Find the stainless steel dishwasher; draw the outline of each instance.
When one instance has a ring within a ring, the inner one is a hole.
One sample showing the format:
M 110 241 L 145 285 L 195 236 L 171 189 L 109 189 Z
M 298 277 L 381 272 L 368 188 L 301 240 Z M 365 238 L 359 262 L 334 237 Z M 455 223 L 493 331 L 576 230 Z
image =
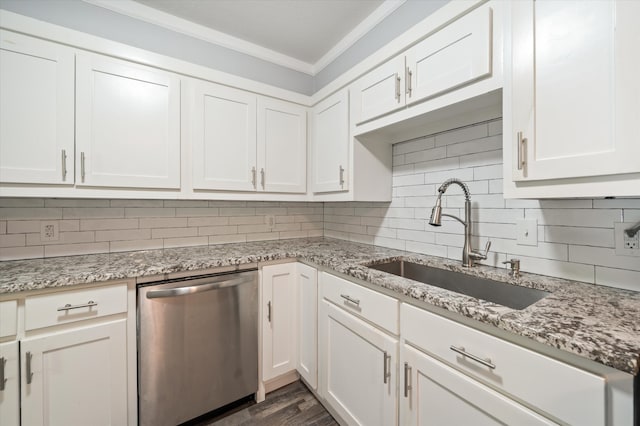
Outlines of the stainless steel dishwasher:
M 138 393 L 140 425 L 177 425 L 257 392 L 258 384 L 258 271 L 253 270 L 163 281 L 143 285 L 138 288 Z

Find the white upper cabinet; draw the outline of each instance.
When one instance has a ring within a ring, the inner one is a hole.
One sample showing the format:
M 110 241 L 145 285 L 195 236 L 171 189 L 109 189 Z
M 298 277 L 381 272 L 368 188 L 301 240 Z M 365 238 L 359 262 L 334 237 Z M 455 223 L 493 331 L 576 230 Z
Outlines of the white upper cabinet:
M 198 80 L 194 82 L 191 110 L 192 114 L 192 140 L 193 188 L 199 190 L 256 191 L 262 192 L 306 193 L 306 108 L 292 103 L 258 96 L 252 93 Z
M 364 122 L 394 111 L 405 106 L 405 87 L 400 84 L 405 81 L 405 55 L 399 55 L 372 71 L 368 73 L 357 82 L 354 89 L 354 101 L 356 104 L 356 110 L 360 112 L 355 124 L 360 124 Z
M 250 93 L 203 81 L 195 81 L 192 110 L 193 118 L 192 140 L 193 148 L 193 183 L 194 189 L 253 191 L 257 188 L 256 139 L 256 96 Z
M 74 51 L 68 47 L 6 31 L 0 29 L 0 183 L 74 184 Z
M 505 182 L 505 195 L 510 196 L 535 197 L 640 195 L 640 126 L 640 49 L 640 27 L 637 23 L 640 18 L 640 3 L 628 1 L 539 1 L 512 2 L 511 24 L 512 46 L 505 90 L 505 175 L 512 178 Z
M 491 76 L 492 72 L 493 47 L 492 7 L 482 7 L 463 16 L 382 65 L 366 74 L 354 84 L 353 97 L 356 126 L 411 105 L 433 98 Z
M 349 163 L 349 94 L 347 89 L 343 90 L 327 98 L 312 108 L 310 122 L 312 174 L 312 191 L 316 193 L 340 191 L 345 191 L 349 189 L 348 177 L 349 173 L 348 167 Z
M 88 53 L 77 56 L 76 128 L 76 168 L 79 172 L 77 185 L 120 187 L 158 188 L 180 188 L 180 81 L 177 75 L 124 61 Z
M 409 50 L 406 55 L 406 103 L 410 105 L 458 88 L 491 75 L 492 69 L 492 9 L 487 7 L 470 13 L 430 36 Z
M 269 98 L 259 97 L 258 102 L 257 115 L 257 152 L 258 166 L 260 173 L 260 190 L 272 192 L 306 193 L 306 163 L 307 127 L 306 108 L 298 105 Z

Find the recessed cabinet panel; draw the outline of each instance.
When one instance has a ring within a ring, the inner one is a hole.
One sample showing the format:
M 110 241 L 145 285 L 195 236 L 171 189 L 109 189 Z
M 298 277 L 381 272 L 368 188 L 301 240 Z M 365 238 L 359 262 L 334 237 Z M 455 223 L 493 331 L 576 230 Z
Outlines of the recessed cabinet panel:
M 0 384 L 0 424 L 5 425 L 18 425 L 20 414 L 20 391 L 19 384 L 20 380 L 19 373 L 19 350 L 17 340 L 12 342 L 0 343 L 0 368 L 2 371 L 0 378 L 4 378 L 5 382 Z
M 492 11 L 490 7 L 473 12 L 449 25 L 426 39 L 409 50 L 406 58 L 407 66 L 411 73 L 410 77 L 410 83 L 407 89 L 407 104 L 412 104 L 460 87 L 491 75 L 492 53 Z
M 363 76 L 357 83 L 354 90 L 353 100 L 356 104 L 356 109 L 359 113 L 359 117 L 356 118 L 356 124 L 360 124 L 364 122 L 396 110 L 405 106 L 405 60 L 404 55 L 400 55 Z
M 175 75 L 151 68 L 96 55 L 83 54 L 77 57 L 77 144 L 76 167 L 80 174 L 77 185 L 154 188 L 180 188 L 180 79 Z
M 127 424 L 127 374 L 126 351 L 126 319 L 113 322 L 55 334 L 21 340 L 22 382 L 21 386 L 22 400 L 22 425 L 29 426 L 34 425 Z
M 298 371 L 312 389 L 317 389 L 317 340 L 318 336 L 317 327 L 317 302 L 318 298 L 317 285 L 317 270 L 301 263 L 296 263 L 297 275 L 298 309 L 297 313 L 298 329 L 297 339 L 298 349 L 298 359 L 297 366 Z
M 74 184 L 74 51 L 68 47 L 6 31 L 0 29 L 0 182 L 55 184 Z
M 639 2 L 619 1 L 541 1 L 512 2 L 513 48 L 512 71 L 513 123 L 512 134 L 504 136 L 513 147 L 513 181 L 529 181 L 623 174 L 640 172 L 640 129 L 637 124 L 640 119 L 640 52 L 637 47 L 640 40 L 640 28 L 637 24 L 640 8 Z
M 316 193 L 340 191 L 345 191 L 349 189 L 348 178 L 349 172 L 349 95 L 345 89 L 317 104 L 311 111 L 311 120 L 312 168 L 312 191 Z
M 306 129 L 306 108 L 290 103 L 267 98 L 259 98 L 257 123 L 258 133 L 257 149 L 260 180 L 259 189 L 270 192 L 279 192 L 302 193 L 306 192 Z
M 410 346 L 404 345 L 402 349 L 402 358 L 403 382 L 400 389 L 401 407 L 401 424 L 414 426 L 441 425 L 472 425 L 487 426 L 510 425 L 552 425 L 557 424 L 535 413 L 506 397 Z
M 193 100 L 193 181 L 194 189 L 207 189 L 253 191 L 257 188 L 256 141 L 256 96 L 250 93 L 198 80 L 195 84 Z

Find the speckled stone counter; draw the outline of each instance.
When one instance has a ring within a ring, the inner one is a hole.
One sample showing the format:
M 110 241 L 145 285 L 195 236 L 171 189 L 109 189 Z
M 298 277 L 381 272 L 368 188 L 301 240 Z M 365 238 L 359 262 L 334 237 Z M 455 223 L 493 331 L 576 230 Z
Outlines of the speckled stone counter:
M 507 270 L 483 266 L 464 268 L 456 261 L 413 253 L 332 239 L 311 238 L 131 252 L 0 262 L 0 295 L 49 288 L 70 286 L 117 279 L 127 279 L 154 276 L 176 272 L 193 271 L 217 267 L 295 258 L 353 277 L 402 295 L 404 299 L 417 300 L 430 304 L 498 328 L 583 357 L 634 375 L 638 374 L 640 351 L 640 293 L 616 289 L 526 273 L 517 279 L 511 278 Z M 365 267 L 365 265 L 401 257 L 414 262 L 548 291 L 552 294 L 522 310 L 516 310 Z

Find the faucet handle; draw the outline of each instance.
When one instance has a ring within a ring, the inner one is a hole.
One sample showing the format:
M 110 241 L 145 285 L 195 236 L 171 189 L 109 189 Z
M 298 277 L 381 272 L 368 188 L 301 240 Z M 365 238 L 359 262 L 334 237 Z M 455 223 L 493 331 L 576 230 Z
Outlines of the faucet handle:
M 488 240 L 485 246 L 484 253 L 485 259 L 491 246 L 491 242 L 492 241 Z

